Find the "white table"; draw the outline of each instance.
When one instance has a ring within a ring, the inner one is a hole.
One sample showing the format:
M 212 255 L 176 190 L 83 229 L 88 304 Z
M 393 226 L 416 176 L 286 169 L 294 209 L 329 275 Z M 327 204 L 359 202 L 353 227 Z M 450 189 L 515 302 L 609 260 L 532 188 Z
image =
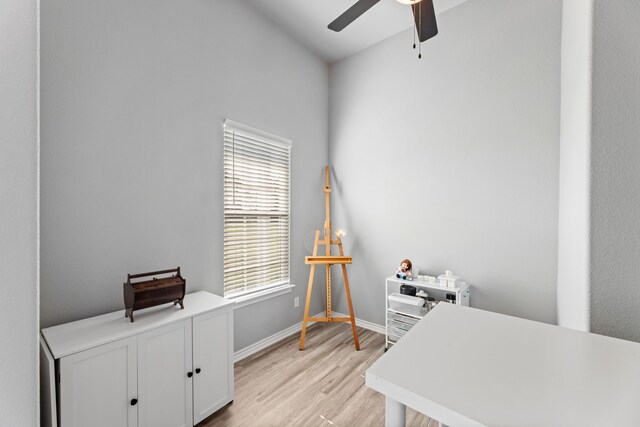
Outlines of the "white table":
M 366 371 L 366 384 L 387 397 L 386 427 L 404 426 L 406 405 L 449 426 L 640 426 L 640 344 L 451 304 L 441 303 Z

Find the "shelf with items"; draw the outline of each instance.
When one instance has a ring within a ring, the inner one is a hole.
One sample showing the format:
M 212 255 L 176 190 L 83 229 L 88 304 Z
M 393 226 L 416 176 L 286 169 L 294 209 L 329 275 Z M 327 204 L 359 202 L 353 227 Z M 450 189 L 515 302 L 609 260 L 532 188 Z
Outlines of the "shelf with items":
M 416 288 L 423 289 L 427 290 L 427 289 L 444 291 L 451 292 L 459 292 L 468 289 L 469 285 L 465 282 L 457 282 L 460 283 L 453 287 L 444 286 L 440 285 L 438 281 L 431 283 L 427 281 L 423 280 L 416 280 L 410 281 L 397 278 L 395 276 L 391 276 L 386 279 L 387 284 L 392 283 L 397 284 L 398 288 L 395 292 L 399 292 L 399 286 L 403 284 L 415 286 Z
M 405 285 L 414 286 L 418 292 L 422 290 L 439 303 L 453 303 L 469 307 L 469 284 L 458 282 L 452 287 L 440 285 L 438 282 L 432 283 L 422 280 L 404 280 L 391 276 L 385 279 L 385 293 L 386 309 L 385 324 L 386 334 L 385 351 L 403 336 L 421 319 L 430 312 L 427 306 L 418 305 L 423 298 L 410 296 L 401 294 L 400 286 Z

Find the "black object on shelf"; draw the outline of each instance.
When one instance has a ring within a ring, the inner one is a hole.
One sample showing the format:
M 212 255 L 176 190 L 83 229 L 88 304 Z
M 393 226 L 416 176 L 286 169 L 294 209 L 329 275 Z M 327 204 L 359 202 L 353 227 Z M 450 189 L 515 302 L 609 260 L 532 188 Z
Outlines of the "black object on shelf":
M 453 304 L 456 304 L 456 294 L 454 293 L 447 293 L 446 296 L 446 301 Z
M 416 296 L 416 291 L 417 293 L 416 287 L 409 285 L 404 284 L 400 286 L 400 290 L 401 294 L 413 296 Z

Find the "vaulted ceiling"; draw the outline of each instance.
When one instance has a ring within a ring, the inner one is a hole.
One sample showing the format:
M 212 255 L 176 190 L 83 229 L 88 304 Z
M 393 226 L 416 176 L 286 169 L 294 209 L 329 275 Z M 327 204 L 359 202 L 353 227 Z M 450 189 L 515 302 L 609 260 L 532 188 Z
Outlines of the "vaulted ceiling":
M 382 0 L 341 32 L 335 32 L 328 29 L 327 25 L 354 4 L 357 0 L 245 0 L 250 5 L 294 37 L 328 63 L 336 62 L 409 28 L 414 24 L 410 6 L 399 3 L 395 0 Z M 468 0 L 434 0 L 434 7 L 437 15 Z

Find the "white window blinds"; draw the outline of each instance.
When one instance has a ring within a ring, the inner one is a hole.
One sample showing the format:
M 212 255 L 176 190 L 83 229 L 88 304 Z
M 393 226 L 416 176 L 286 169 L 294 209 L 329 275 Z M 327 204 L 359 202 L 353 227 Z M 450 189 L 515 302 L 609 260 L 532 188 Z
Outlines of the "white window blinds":
M 225 119 L 224 130 L 224 294 L 228 297 L 235 297 L 289 283 L 289 213 L 290 191 L 290 161 L 291 141 Z

